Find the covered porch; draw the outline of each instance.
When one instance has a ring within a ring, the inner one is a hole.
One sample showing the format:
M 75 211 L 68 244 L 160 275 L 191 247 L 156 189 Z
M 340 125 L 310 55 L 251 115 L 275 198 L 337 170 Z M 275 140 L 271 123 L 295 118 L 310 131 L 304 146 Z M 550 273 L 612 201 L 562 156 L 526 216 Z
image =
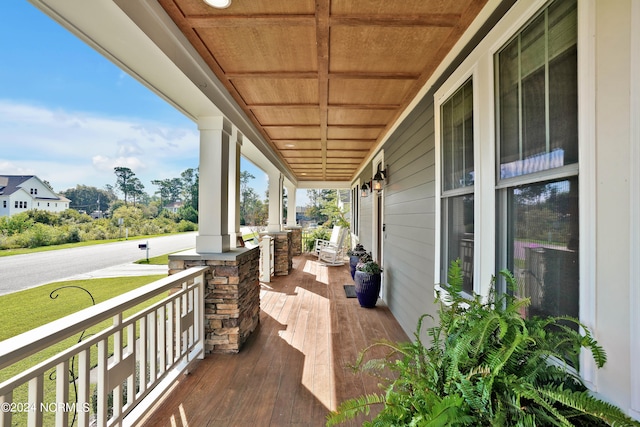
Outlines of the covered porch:
M 197 362 L 190 373 L 182 377 L 139 425 L 144 426 L 244 425 L 279 426 L 289 425 L 306 426 L 324 425 L 326 413 L 345 399 L 379 391 L 377 378 L 366 374 L 354 374 L 348 366 L 355 361 L 360 350 L 379 339 L 407 341 L 408 338 L 387 307 L 380 301 L 375 309 L 361 309 L 356 298 L 346 298 L 343 285 L 353 283 L 347 266 L 327 267 L 317 262 L 315 257 L 303 255 L 294 257 L 292 273 L 286 276 L 275 276 L 269 284 L 261 283 L 260 300 L 260 324 L 238 354 L 211 354 Z

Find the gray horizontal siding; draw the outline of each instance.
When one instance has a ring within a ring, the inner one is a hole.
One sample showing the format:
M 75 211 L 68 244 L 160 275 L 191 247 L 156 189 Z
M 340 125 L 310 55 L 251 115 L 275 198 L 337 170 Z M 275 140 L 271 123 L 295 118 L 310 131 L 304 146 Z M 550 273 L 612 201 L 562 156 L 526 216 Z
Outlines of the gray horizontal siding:
M 435 162 L 433 114 L 432 96 L 427 96 L 406 119 L 384 146 L 385 162 L 389 175 L 388 182 L 384 192 L 384 222 L 386 227 L 384 243 L 385 295 L 388 305 L 407 334 L 411 337 L 420 316 L 425 313 L 437 315 L 437 308 L 434 304 L 433 288 L 435 241 Z

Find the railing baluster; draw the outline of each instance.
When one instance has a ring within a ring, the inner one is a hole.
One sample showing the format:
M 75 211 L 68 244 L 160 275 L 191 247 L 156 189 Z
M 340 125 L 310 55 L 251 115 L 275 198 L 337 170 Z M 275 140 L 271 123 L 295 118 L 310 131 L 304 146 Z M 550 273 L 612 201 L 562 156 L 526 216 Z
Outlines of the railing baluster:
M 114 325 L 117 329 L 113 335 L 114 339 L 113 348 L 112 365 L 117 365 L 122 359 L 123 332 L 121 328 L 121 322 L 122 318 L 120 313 L 114 317 L 113 321 Z M 109 374 L 109 388 L 113 390 L 113 418 L 118 419 L 122 412 L 123 401 L 122 396 L 123 387 L 122 382 L 119 381 L 114 384 L 114 380 Z
M 76 409 L 78 425 L 80 427 L 89 427 L 90 421 L 90 412 L 89 410 L 91 401 L 90 400 L 90 359 L 91 349 L 90 347 L 78 353 L 78 367 L 77 390 L 77 407 Z
M 145 392 L 147 387 L 147 371 L 148 367 L 147 354 L 147 344 L 149 340 L 147 328 L 147 316 L 142 316 L 139 321 L 139 329 L 140 333 L 139 340 L 138 358 L 137 358 L 139 366 L 139 373 L 140 377 L 138 382 L 139 384 L 139 390 L 136 396 Z
M 204 316 L 205 312 L 204 301 L 205 290 L 204 279 L 204 274 L 201 274 L 198 278 L 198 285 L 195 291 L 198 295 L 197 299 L 196 308 L 196 317 L 198 326 L 197 333 L 197 339 L 202 350 L 200 354 L 200 358 L 204 358 L 204 345 L 205 341 Z
M 2 412 L 0 416 L 0 427 L 10 427 L 12 424 L 12 413 L 9 409 L 10 409 L 13 402 L 13 392 L 11 391 L 4 395 L 0 396 L 0 404 L 3 408 Z
M 149 335 L 149 379 L 150 383 L 155 383 L 157 376 L 157 362 L 159 351 L 158 341 L 157 322 L 157 311 L 153 310 L 149 315 L 148 327 L 150 328 Z
M 28 427 L 41 427 L 43 419 L 42 416 L 41 405 L 43 402 L 43 372 L 29 381 L 28 390 L 28 401 L 30 410 L 28 412 Z
M 181 297 L 174 300 L 175 306 L 173 319 L 174 323 L 174 336 L 175 354 L 173 360 L 174 363 L 181 357 L 182 353 L 182 312 L 183 310 L 181 302 L 183 297 Z
M 98 371 L 97 398 L 97 423 L 98 427 L 106 427 L 108 416 L 108 395 L 110 391 L 108 388 L 108 377 L 107 373 L 108 365 L 108 338 L 101 340 L 98 344 L 98 363 L 97 367 Z
M 166 306 L 164 305 L 158 308 L 157 325 L 159 326 L 157 327 L 158 333 L 157 332 L 158 340 L 158 375 L 161 376 L 164 374 L 166 366 L 167 343 L 166 328 Z
M 169 369 L 169 367 L 173 364 L 174 360 L 174 353 L 175 345 L 174 341 L 173 328 L 175 319 L 174 304 L 173 300 L 167 303 L 167 316 L 165 320 L 166 326 L 167 324 L 166 338 L 168 342 L 167 349 L 167 357 L 166 362 L 165 369 Z
M 137 377 L 136 373 L 137 369 L 136 364 L 136 357 L 137 353 L 136 348 L 136 326 L 135 322 L 133 322 L 127 326 L 128 336 L 127 342 L 128 353 L 127 357 L 130 357 L 133 361 L 132 366 L 132 370 L 131 375 L 127 379 L 127 406 L 129 407 L 134 404 L 137 385 Z
M 69 402 L 69 378 L 70 380 L 69 364 L 69 360 L 63 360 L 56 368 L 56 383 L 55 402 L 46 402 L 47 405 L 52 404 L 56 405 L 58 404 L 63 405 Z M 58 407 L 55 413 L 55 419 L 56 427 L 68 427 L 68 410 L 69 406 L 66 407 Z M 71 375 L 75 375 L 75 373 L 71 373 Z

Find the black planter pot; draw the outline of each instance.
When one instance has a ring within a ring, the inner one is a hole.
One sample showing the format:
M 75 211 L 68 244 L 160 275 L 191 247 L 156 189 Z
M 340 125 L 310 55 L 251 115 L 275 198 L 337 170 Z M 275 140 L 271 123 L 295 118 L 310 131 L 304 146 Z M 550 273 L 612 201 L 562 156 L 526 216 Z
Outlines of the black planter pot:
M 353 280 L 354 278 L 355 273 L 356 269 L 356 266 L 360 259 L 360 255 L 351 255 L 350 258 L 350 273 Z
M 361 307 L 370 308 L 375 307 L 381 288 L 381 273 L 373 274 L 360 271 L 355 271 L 354 279 L 355 283 L 355 291 Z

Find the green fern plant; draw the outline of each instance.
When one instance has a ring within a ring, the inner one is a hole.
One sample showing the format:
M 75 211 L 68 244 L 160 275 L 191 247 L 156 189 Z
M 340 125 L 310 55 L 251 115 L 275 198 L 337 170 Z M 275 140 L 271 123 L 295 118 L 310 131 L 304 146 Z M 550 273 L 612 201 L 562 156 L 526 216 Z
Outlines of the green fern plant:
M 430 317 L 425 315 L 419 319 L 413 342 L 403 343 L 380 341 L 362 350 L 353 368 L 378 374 L 388 369 L 394 374 L 384 380 L 383 393 L 367 395 L 346 401 L 327 416 L 327 427 L 339 424 L 363 414 L 368 417 L 372 408 L 381 408 L 373 420 L 364 422 L 365 426 L 411 425 L 416 426 L 640 426 L 639 422 L 631 419 L 618 408 L 595 398 L 583 384 L 575 369 L 582 347 L 589 349 L 597 366 L 602 367 L 606 361 L 606 354 L 585 326 L 571 317 L 556 317 L 524 319 L 520 313 L 530 300 L 515 298 L 513 292 L 495 293 L 495 277 L 488 298 L 475 295 L 470 299 L 462 296 L 462 273 L 459 262 L 453 262 L 449 270 L 448 285 L 444 286 L 447 295 L 437 295 L 440 303 L 439 318 L 426 332 L 432 343 L 426 347 L 421 341 L 423 322 Z M 371 348 L 381 346 L 389 350 L 386 358 L 365 360 Z M 500 272 L 510 290 L 515 290 L 516 281 L 511 273 L 505 270 Z

